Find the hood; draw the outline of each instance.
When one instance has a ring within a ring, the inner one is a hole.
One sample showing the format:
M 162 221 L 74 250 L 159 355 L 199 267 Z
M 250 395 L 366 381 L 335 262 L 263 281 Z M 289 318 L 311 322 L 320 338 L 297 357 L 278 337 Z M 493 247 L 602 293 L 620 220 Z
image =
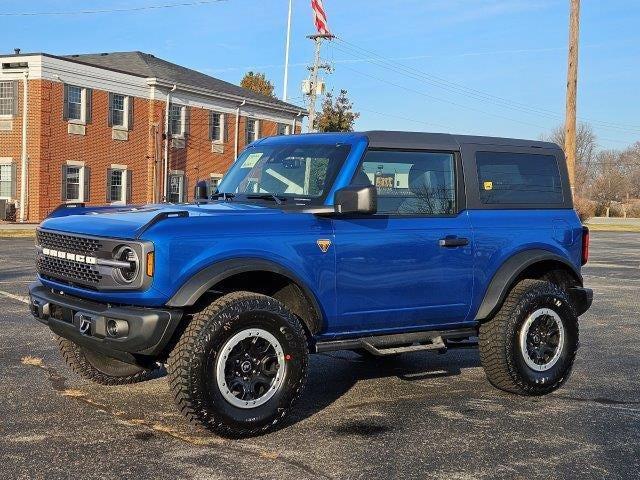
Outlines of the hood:
M 41 227 L 50 230 L 94 236 L 129 239 L 133 239 L 152 226 L 155 221 L 165 215 L 178 214 L 193 217 L 211 216 L 237 214 L 279 214 L 279 210 L 261 205 L 231 202 L 216 202 L 209 204 L 190 204 L 174 205 L 160 204 L 141 207 L 79 207 L 57 210 L 48 218 L 41 223 Z

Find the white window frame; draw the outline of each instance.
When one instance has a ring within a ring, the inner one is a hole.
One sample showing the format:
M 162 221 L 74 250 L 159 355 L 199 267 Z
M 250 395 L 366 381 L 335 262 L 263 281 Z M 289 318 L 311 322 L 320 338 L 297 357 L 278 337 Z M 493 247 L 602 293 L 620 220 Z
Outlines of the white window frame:
M 13 111 L 15 111 L 15 107 L 16 105 L 17 99 L 14 94 L 14 81 L 10 80 L 2 80 L 0 83 L 5 83 L 9 85 L 9 91 L 11 95 L 10 97 L 1 97 L 5 99 L 11 98 L 11 113 L 5 114 L 0 114 L 0 118 L 5 119 L 10 119 L 14 117 Z
M 290 125 L 286 123 L 278 122 L 277 125 L 277 135 L 290 135 L 291 133 L 291 125 Z M 284 127 L 284 133 L 280 133 L 279 131 L 281 127 Z
M 79 88 L 81 92 L 80 115 L 80 119 L 74 119 L 70 118 L 70 113 L 69 105 L 66 106 L 68 116 L 67 121 L 70 123 L 75 123 L 84 125 L 86 124 L 87 102 L 87 94 L 86 96 L 87 88 L 82 86 L 68 84 L 66 89 L 73 88 Z M 69 104 L 71 103 L 67 97 L 67 103 Z
M 120 171 L 122 176 L 121 179 L 121 184 L 120 188 L 121 192 L 121 200 L 115 201 L 110 202 L 111 205 L 126 205 L 127 203 L 128 182 L 129 178 L 127 165 L 117 165 L 113 164 L 109 167 L 112 173 L 114 171 Z M 110 174 L 107 180 L 107 187 L 111 192 L 111 179 Z
M 180 133 L 171 133 L 172 138 L 184 138 L 186 129 L 186 107 L 187 106 L 175 103 L 170 103 L 170 116 L 171 114 L 171 108 L 176 107 L 180 108 Z M 171 120 L 169 120 L 169 127 L 171 131 Z
M 79 183 L 78 194 L 79 198 L 75 199 L 71 199 L 67 197 L 68 187 L 68 182 L 67 180 L 68 176 L 64 179 L 65 185 L 65 191 L 66 203 L 81 203 L 85 201 L 85 166 L 84 162 L 68 161 L 66 163 L 67 167 L 78 168 L 79 170 Z
M 247 145 L 259 139 L 259 132 L 260 124 L 258 119 L 247 117 L 245 121 L 245 140 Z M 254 126 L 253 137 L 252 139 L 249 139 L 249 134 L 248 124 L 250 121 L 254 122 Z
M 217 111 L 211 111 L 212 115 L 219 115 L 220 119 L 220 127 L 219 138 L 213 138 L 213 124 L 209 125 L 211 141 L 216 144 L 220 144 L 224 143 L 225 131 L 226 127 L 225 120 L 225 114 Z M 209 118 L 211 119 L 211 114 Z
M 112 100 L 115 100 L 115 95 L 123 97 L 123 125 L 117 125 L 113 123 L 113 114 L 111 120 L 112 128 L 119 130 L 129 130 L 129 106 L 131 99 L 131 97 L 127 95 L 116 93 L 111 93 Z M 111 112 L 115 111 L 114 105 L 110 105 L 110 110 Z
M 17 178 L 14 178 L 15 168 L 13 158 L 9 157 L 0 157 L 0 166 L 9 166 L 10 171 L 9 190 L 9 196 L 0 196 L 0 199 L 10 200 L 14 197 L 11 197 L 11 192 L 16 192 L 16 186 Z

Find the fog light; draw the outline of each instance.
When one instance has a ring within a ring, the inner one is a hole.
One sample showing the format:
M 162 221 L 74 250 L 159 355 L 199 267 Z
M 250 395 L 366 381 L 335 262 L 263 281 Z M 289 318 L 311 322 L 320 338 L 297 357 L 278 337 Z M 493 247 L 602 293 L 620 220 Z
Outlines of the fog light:
M 106 326 L 106 330 L 108 335 L 115 338 L 128 336 L 129 331 L 129 325 L 127 321 L 123 320 L 108 319 Z

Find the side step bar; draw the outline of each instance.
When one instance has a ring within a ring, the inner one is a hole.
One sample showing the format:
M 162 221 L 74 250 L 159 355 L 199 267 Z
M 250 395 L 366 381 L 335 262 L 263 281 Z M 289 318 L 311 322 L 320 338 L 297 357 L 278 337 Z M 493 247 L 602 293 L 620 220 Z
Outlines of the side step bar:
M 316 353 L 340 350 L 348 350 L 363 349 L 374 355 L 381 356 L 427 350 L 434 350 L 443 353 L 449 348 L 468 348 L 477 346 L 477 342 L 461 341 L 447 341 L 451 340 L 461 340 L 477 336 L 477 330 L 473 328 L 439 331 L 428 331 L 387 335 L 371 336 L 338 340 L 320 341 L 316 343 L 315 348 Z

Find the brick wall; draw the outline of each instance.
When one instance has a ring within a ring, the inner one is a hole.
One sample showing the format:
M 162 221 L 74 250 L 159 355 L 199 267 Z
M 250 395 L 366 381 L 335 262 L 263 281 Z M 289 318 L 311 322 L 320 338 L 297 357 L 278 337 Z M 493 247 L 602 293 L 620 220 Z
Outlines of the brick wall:
M 108 126 L 109 96 L 106 91 L 92 90 L 92 121 L 86 125 L 85 135 L 68 134 L 68 121 L 63 119 L 63 103 L 64 87 L 62 83 L 43 80 L 29 80 L 28 140 L 29 174 L 28 221 L 38 222 L 62 202 L 62 167 L 68 162 L 83 162 L 90 170 L 90 195 L 87 204 L 98 205 L 107 204 L 107 170 L 113 164 L 126 165 L 132 173 L 132 204 L 150 203 L 154 198 L 154 172 L 157 191 L 162 194 L 163 141 L 161 137 L 164 126 L 165 102 L 134 98 L 133 126 L 126 141 L 112 140 L 112 127 Z M 193 197 L 193 187 L 198 180 L 209 180 L 211 173 L 224 174 L 233 161 L 235 153 L 235 114 L 225 114 L 225 143 L 221 146 L 222 152 L 212 151 L 212 144 L 209 138 L 209 110 L 191 107 L 189 133 L 182 148 L 169 148 L 169 169 L 184 171 L 186 178 L 185 192 L 190 201 Z M 19 200 L 22 129 L 22 85 L 21 81 L 18 114 L 13 122 L 13 129 L 9 132 L 0 132 L 0 157 L 11 157 L 16 165 L 16 195 Z M 276 135 L 277 122 L 260 120 L 260 136 Z M 245 147 L 245 129 L 246 117 L 240 117 L 238 151 Z

